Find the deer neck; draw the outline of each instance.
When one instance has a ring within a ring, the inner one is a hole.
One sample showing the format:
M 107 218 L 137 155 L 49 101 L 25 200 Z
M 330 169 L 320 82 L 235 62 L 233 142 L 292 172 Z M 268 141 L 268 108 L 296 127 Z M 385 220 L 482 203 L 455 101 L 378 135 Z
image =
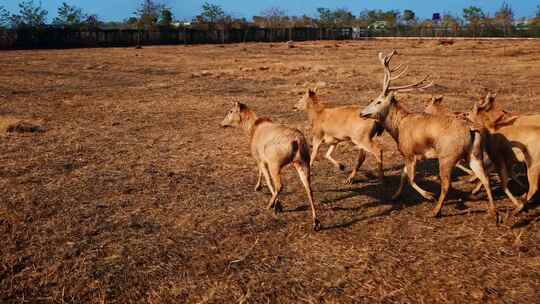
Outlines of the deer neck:
M 307 109 L 308 119 L 311 125 L 312 124 L 322 112 L 325 108 L 325 106 L 321 101 L 312 99 L 311 101 L 307 103 Z
M 390 107 L 386 116 L 383 122 L 384 127 L 394 139 L 397 143 L 399 140 L 399 127 L 401 122 L 409 113 L 408 111 L 396 102 L 393 102 Z
M 254 128 L 256 127 L 256 122 L 258 118 L 255 112 L 250 110 L 243 112 L 242 115 L 241 127 L 250 137 L 253 132 L 254 132 Z

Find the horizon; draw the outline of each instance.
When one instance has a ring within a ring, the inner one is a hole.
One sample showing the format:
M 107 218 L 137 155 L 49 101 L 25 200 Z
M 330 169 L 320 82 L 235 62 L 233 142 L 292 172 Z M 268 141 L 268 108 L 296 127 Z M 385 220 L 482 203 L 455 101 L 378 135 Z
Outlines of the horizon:
M 317 8 L 322 7 L 333 9 L 342 8 L 350 10 L 352 14 L 356 16 L 365 9 L 397 10 L 401 12 L 405 9 L 413 9 L 418 19 L 430 19 L 433 13 L 448 13 L 462 17 L 462 9 L 473 5 L 479 7 L 487 14 L 493 16 L 502 5 L 504 1 L 497 2 L 486 0 L 474 0 L 466 1 L 462 0 L 439 3 L 423 0 L 401 1 L 380 1 L 368 0 L 361 3 L 339 0 L 318 0 L 312 1 L 304 0 L 296 1 L 274 0 L 276 1 L 266 0 L 255 2 L 244 0 L 217 0 L 207 2 L 221 6 L 225 12 L 236 18 L 245 18 L 249 20 L 256 15 L 260 15 L 263 10 L 272 7 L 278 7 L 284 10 L 287 15 L 304 15 L 315 17 Z M 125 0 L 96 0 L 92 1 L 76 0 L 72 1 L 50 0 L 40 2 L 48 12 L 48 23 L 56 16 L 58 7 L 64 2 L 81 8 L 85 14 L 96 14 L 101 21 L 121 21 L 133 16 L 136 9 L 141 1 Z M 202 4 L 206 1 L 187 0 L 181 1 L 166 0 L 162 2 L 171 8 L 175 18 L 184 21 L 190 21 L 200 13 Z M 540 1 L 525 0 L 523 1 L 506 1 L 513 9 L 515 19 L 528 18 L 534 16 Z M 3 6 L 11 13 L 19 13 L 18 4 L 22 1 L 16 0 L 8 0 Z M 39 0 L 34 2 L 39 4 Z

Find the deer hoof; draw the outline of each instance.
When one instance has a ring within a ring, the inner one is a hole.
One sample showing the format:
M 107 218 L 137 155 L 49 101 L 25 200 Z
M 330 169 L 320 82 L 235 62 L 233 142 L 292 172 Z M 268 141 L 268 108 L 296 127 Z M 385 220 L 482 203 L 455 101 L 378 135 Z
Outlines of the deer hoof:
M 346 185 L 350 185 L 353 184 L 353 179 L 354 181 L 353 177 L 350 177 L 346 179 L 345 182 Z
M 435 210 L 431 213 L 431 217 L 436 218 L 440 218 L 441 216 L 441 210 L 439 209 L 440 210 Z
M 500 223 L 502 223 L 502 219 L 500 217 L 498 213 L 495 209 L 489 209 L 488 212 L 488 216 L 494 218 L 497 225 Z
M 282 204 L 278 201 L 276 201 L 274 205 L 274 211 L 276 214 L 279 213 L 283 212 L 283 208 Z
M 515 208 L 512 213 L 514 214 L 512 215 L 517 215 L 522 211 L 524 210 L 524 206 L 526 205 L 522 204 L 520 206 Z
M 428 199 L 426 200 L 434 201 L 435 199 L 435 197 L 433 193 L 427 192 L 426 194 L 425 192 L 424 198 Z
M 314 220 L 313 226 L 313 230 L 315 231 L 319 231 L 321 230 L 321 226 L 320 222 L 316 217 Z

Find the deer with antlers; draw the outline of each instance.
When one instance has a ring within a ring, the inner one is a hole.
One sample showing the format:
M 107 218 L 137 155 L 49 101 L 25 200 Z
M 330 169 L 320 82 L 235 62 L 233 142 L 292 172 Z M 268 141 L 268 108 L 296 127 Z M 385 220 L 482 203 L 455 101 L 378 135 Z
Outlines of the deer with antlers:
M 494 204 L 489 181 L 484 168 L 483 159 L 483 145 L 482 136 L 477 132 L 473 133 L 465 122 L 448 116 L 429 115 L 422 113 L 412 113 L 405 109 L 394 96 L 395 92 L 400 92 L 425 89 L 432 86 L 433 82 L 428 82 L 429 74 L 419 81 L 412 84 L 400 86 L 391 86 L 391 82 L 401 77 L 407 69 L 400 65 L 394 68 L 389 67 L 392 57 L 396 54 L 395 50 L 387 55 L 379 54 L 379 59 L 384 69 L 383 86 L 382 93 L 360 112 L 360 116 L 376 118 L 382 123 L 386 131 L 394 138 L 405 161 L 405 165 L 402 171 L 399 188 L 392 198 L 397 199 L 401 194 L 407 178 L 412 187 L 425 198 L 430 200 L 434 199 L 433 194 L 419 187 L 414 181 L 416 162 L 423 159 L 438 159 L 441 184 L 441 192 L 437 204 L 432 213 L 435 217 L 440 216 L 445 199 L 451 185 L 451 172 L 459 160 L 467 160 L 471 169 L 480 180 L 486 189 L 489 202 L 489 213 L 498 220 L 497 212 Z M 392 76 L 392 72 L 399 72 L 397 76 Z
M 540 141 L 540 126 L 536 125 L 535 115 L 525 116 L 513 115 L 501 109 L 497 104 L 495 100 L 496 95 L 488 93 L 485 100 L 475 103 L 469 116 L 472 121 L 481 125 L 486 128 L 489 132 L 487 143 L 488 148 L 487 150 L 497 167 L 501 168 L 500 173 L 503 188 L 506 188 L 507 178 L 506 170 L 511 169 L 519 157 L 513 153 L 517 148 L 526 164 L 529 186 L 529 190 L 526 196 L 526 201 L 529 202 L 538 191 L 540 176 L 540 149 L 538 145 Z M 509 191 L 504 190 L 516 206 L 514 213 L 521 211 L 524 207 L 523 203 L 516 200 Z
M 331 108 L 326 106 L 319 98 L 316 93 L 317 89 L 309 89 L 295 105 L 293 109 L 306 111 L 308 115 L 308 119 L 311 126 L 312 144 L 313 148 L 310 163 L 312 167 L 317 156 L 318 150 L 323 143 L 331 145 L 324 156 L 339 170 L 344 170 L 345 166 L 336 160 L 331 156 L 339 142 L 351 141 L 359 150 L 356 163 L 346 181 L 347 184 L 352 183 L 354 177 L 364 161 L 366 157 L 366 151 L 374 155 L 378 162 L 378 173 L 379 181 L 383 181 L 384 176 L 383 167 L 383 153 L 380 145 L 372 140 L 376 136 L 381 135 L 384 130 L 376 120 L 358 117 L 359 106 L 344 106 Z
M 310 166 L 309 163 L 310 158 L 309 147 L 304 136 L 299 130 L 292 128 L 273 122 L 268 118 L 258 118 L 255 112 L 247 107 L 245 104 L 236 102 L 228 112 L 221 124 L 222 127 L 239 127 L 245 130 L 248 134 L 250 138 L 250 142 L 251 152 L 257 163 L 258 171 L 258 178 L 255 188 L 255 192 L 261 189 L 261 180 L 263 175 L 272 196 L 267 207 L 276 211 L 281 210 L 281 205 L 277 199 L 278 195 L 282 189 L 282 185 L 280 173 L 282 168 L 292 163 L 298 174 L 307 194 L 311 207 L 314 230 L 320 230 L 320 222 L 317 218 L 311 186 Z

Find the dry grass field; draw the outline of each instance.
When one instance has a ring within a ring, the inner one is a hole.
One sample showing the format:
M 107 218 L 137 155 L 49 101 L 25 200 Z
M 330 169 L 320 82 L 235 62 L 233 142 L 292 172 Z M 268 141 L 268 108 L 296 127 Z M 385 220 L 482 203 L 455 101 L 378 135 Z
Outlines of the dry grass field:
M 442 94 L 454 110 L 470 110 L 473 101 L 488 90 L 498 92 L 498 100 L 511 112 L 540 113 L 540 41 L 460 41 L 442 46 L 436 41 L 301 42 L 290 48 L 285 44 L 252 44 L 93 49 L 0 52 L 0 303 L 464 303 L 540 303 L 540 208 L 536 203 L 519 216 L 511 216 L 512 205 L 493 179 L 496 203 L 504 221 L 498 226 L 486 215 L 486 195 L 470 196 L 471 184 L 456 172 L 452 189 L 441 219 L 429 218 L 433 204 L 408 187 L 400 201 L 389 200 L 398 185 L 402 159 L 387 133 L 377 140 L 385 146 L 385 184 L 381 184 L 371 175 L 377 165 L 370 155 L 353 185 L 344 185 L 347 172 L 339 172 L 320 155 L 313 169 L 313 185 L 323 231 L 312 232 L 307 199 L 293 168 L 284 169 L 285 188 L 281 197 L 285 212 L 275 215 L 265 209 L 270 191 L 253 192 L 257 171 L 249 153 L 247 136 L 240 130 L 219 128 L 220 123 L 233 101 L 245 101 L 261 114 L 308 131 L 306 114 L 291 109 L 307 87 L 318 84 L 322 98 L 330 105 L 355 104 L 365 105 L 381 90 L 382 72 L 376 53 L 396 48 L 400 55 L 393 60 L 411 65 L 404 83 L 430 73 L 436 85 L 425 91 L 397 96 L 410 110 L 421 111 L 431 94 Z M 426 162 L 417 169 L 418 184 L 437 194 L 439 185 L 435 162 Z M 355 155 L 351 145 L 342 143 L 335 157 L 351 164 Z M 524 193 L 512 182 L 513 192 Z

